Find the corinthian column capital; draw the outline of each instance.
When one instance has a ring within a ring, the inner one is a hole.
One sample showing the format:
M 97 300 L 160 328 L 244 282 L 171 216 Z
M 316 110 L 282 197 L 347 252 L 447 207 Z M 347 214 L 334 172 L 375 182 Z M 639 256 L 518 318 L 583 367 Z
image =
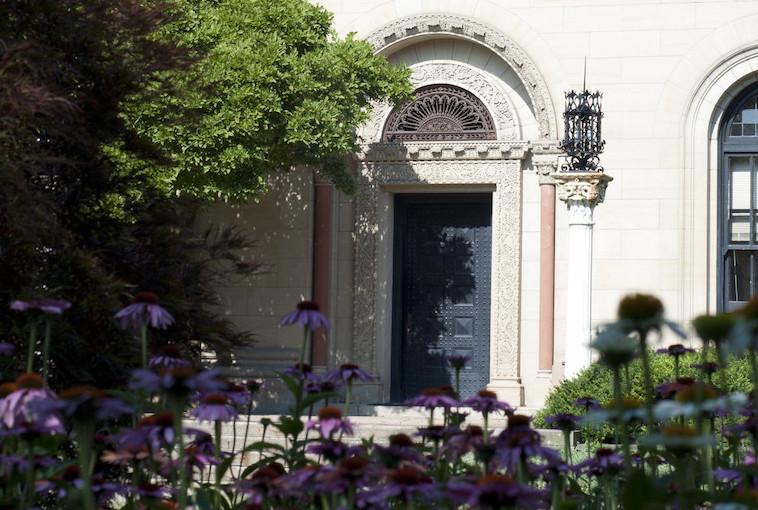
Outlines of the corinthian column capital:
M 608 183 L 613 180 L 611 177 L 601 172 L 559 172 L 552 175 L 557 185 L 557 194 L 559 199 L 565 202 L 571 208 L 572 203 L 581 203 L 593 208 L 597 205 L 603 202 Z

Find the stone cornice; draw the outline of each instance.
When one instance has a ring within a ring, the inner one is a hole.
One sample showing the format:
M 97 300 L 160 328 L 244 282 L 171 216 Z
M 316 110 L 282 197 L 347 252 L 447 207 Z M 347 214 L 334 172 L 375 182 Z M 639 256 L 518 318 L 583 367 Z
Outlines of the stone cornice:
M 374 143 L 360 145 L 358 156 L 361 160 L 368 162 L 436 161 L 441 160 L 457 161 L 472 160 L 521 160 L 525 158 L 531 145 L 524 141 L 462 141 L 436 142 Z
M 603 202 L 607 185 L 613 178 L 603 173 L 597 172 L 556 172 L 552 176 L 557 186 L 557 194 L 559 199 L 565 202 L 570 206 L 572 202 L 582 202 L 593 207 Z

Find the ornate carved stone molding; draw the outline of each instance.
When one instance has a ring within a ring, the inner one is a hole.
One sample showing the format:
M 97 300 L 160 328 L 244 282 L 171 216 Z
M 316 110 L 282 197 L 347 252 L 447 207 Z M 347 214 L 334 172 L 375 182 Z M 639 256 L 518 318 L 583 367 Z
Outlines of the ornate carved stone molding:
M 488 109 L 475 95 L 460 87 L 444 84 L 434 84 L 417 89 L 413 100 L 393 110 L 385 124 L 382 140 L 388 142 L 471 140 L 493 140 L 497 139 L 494 123 Z
M 586 201 L 592 208 L 603 201 L 608 183 L 613 180 L 612 177 L 600 172 L 560 172 L 552 175 L 558 187 L 557 193 L 560 200 L 568 203 L 574 201 Z
M 569 225 L 593 225 L 593 211 L 595 206 L 603 202 L 608 183 L 614 179 L 604 173 L 594 172 L 581 173 L 575 172 L 559 172 L 552 175 L 557 185 L 557 194 L 559 199 L 567 203 Z
M 462 88 L 476 96 L 484 105 L 492 116 L 496 126 L 498 140 L 513 140 L 519 137 L 518 129 L 513 114 L 513 108 L 506 94 L 498 87 L 481 71 L 471 66 L 455 62 L 426 62 L 412 66 L 411 84 L 417 89 L 436 84 L 447 84 Z M 372 104 L 372 113 L 370 118 L 359 131 L 359 139 L 367 143 L 381 143 L 385 124 L 392 111 L 392 104 L 376 102 Z
M 402 40 L 424 34 L 448 34 L 452 36 L 466 38 L 485 46 L 497 54 L 513 69 L 524 85 L 530 97 L 540 128 L 540 138 L 557 139 L 556 121 L 552 102 L 545 82 L 534 63 L 524 51 L 513 41 L 498 31 L 480 22 L 456 15 L 444 14 L 427 14 L 406 17 L 395 21 L 377 30 L 366 38 L 379 52 Z
M 377 319 L 383 298 L 379 295 L 377 282 L 380 277 L 379 253 L 391 249 L 385 225 L 380 224 L 380 204 L 387 207 L 391 194 L 388 189 L 397 191 L 398 187 L 417 185 L 494 185 L 493 202 L 493 238 L 491 332 L 491 381 L 512 381 L 516 387 L 519 376 L 519 350 L 520 328 L 519 319 L 520 279 L 521 170 L 519 160 L 479 161 L 461 161 L 361 162 L 359 174 L 359 194 L 356 200 L 355 247 L 353 357 L 360 365 L 377 370 L 377 342 L 385 340 L 378 338 Z
M 424 142 L 384 143 L 363 144 L 358 155 L 360 159 L 373 162 L 388 161 L 423 161 L 446 160 L 486 160 L 523 159 L 527 154 L 530 145 L 526 142 L 461 141 L 459 142 Z

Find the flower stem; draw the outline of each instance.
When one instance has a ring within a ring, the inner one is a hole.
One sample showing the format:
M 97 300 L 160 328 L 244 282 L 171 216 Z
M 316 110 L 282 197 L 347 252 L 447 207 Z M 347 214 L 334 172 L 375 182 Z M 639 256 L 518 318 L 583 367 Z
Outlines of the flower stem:
M 28 350 L 26 372 L 32 372 L 33 370 L 34 350 L 36 342 L 37 328 L 36 322 L 32 321 L 30 328 L 30 333 L 28 345 Z
M 93 444 L 95 428 L 95 424 L 93 419 L 74 420 L 74 426 L 79 444 L 80 454 L 79 458 L 80 464 L 80 473 L 82 481 L 82 495 L 85 510 L 95 510 L 96 508 L 92 487 L 93 451 Z
M 243 441 L 242 445 L 243 451 L 247 447 L 247 443 L 252 410 L 253 402 L 252 397 L 251 400 L 248 404 L 245 428 L 243 436 Z M 238 473 L 238 478 L 241 476 L 243 468 L 244 455 L 243 453 L 243 458 L 240 459 L 240 465 Z
M 215 440 L 214 443 L 214 453 L 216 458 L 219 463 L 216 467 L 215 472 L 215 496 L 217 508 L 221 508 L 221 483 L 222 471 L 218 468 L 222 463 L 221 445 L 222 437 L 222 422 L 219 420 L 215 420 L 214 425 Z
M 643 372 L 645 387 L 645 394 L 646 411 L 648 426 L 648 430 L 651 434 L 655 428 L 655 424 L 652 409 L 652 401 L 654 397 L 651 373 L 649 354 L 647 346 L 647 331 L 639 331 L 640 336 L 641 356 L 643 368 Z
M 140 332 L 141 334 L 141 356 L 142 368 L 145 369 L 147 368 L 147 322 L 142 324 Z
M 624 406 L 621 396 L 621 376 L 619 368 L 614 368 L 613 373 L 613 380 L 614 398 L 616 405 L 616 438 L 620 436 L 622 443 L 622 448 L 624 459 L 624 468 L 627 479 L 631 471 L 631 458 L 629 444 L 629 439 L 627 434 L 623 416 Z M 568 451 L 568 439 L 566 439 L 566 447 Z
M 32 442 L 27 440 L 27 448 L 28 446 L 27 457 L 28 465 L 25 484 L 23 490 L 23 495 L 20 501 L 20 510 L 25 510 L 32 507 L 34 495 L 35 467 Z
M 182 403 L 179 399 L 176 399 L 171 407 L 174 415 L 174 427 L 178 458 L 178 463 L 180 471 L 178 485 L 178 505 L 181 510 L 187 508 L 188 490 L 188 471 L 185 462 L 184 440 L 183 431 L 183 413 L 184 411 Z
M 309 331 L 307 327 L 304 330 L 304 335 L 303 340 L 301 344 L 301 349 L 299 359 L 301 370 L 304 363 L 305 363 L 306 349 L 308 343 L 309 335 Z
M 49 358 L 51 339 L 51 329 L 52 323 L 49 319 L 45 321 L 44 341 L 43 346 L 43 363 L 42 367 L 43 377 L 43 384 L 47 387 L 49 368 Z

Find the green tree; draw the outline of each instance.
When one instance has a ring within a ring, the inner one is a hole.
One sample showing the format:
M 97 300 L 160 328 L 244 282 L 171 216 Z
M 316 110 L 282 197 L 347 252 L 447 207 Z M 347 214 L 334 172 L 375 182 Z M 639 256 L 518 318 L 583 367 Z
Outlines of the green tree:
M 353 182 L 345 167 L 345 157 L 356 149 L 355 129 L 369 116 L 371 102 L 376 100 L 403 101 L 411 92 L 407 67 L 392 65 L 381 56 L 374 55 L 370 45 L 350 35 L 341 40 L 331 30 L 332 14 L 304 0 L 180 0 L 175 7 L 183 15 L 164 29 L 164 35 L 203 56 L 190 67 L 170 70 L 160 75 L 174 84 L 176 92 L 160 91 L 160 82 L 132 97 L 124 113 L 127 123 L 169 154 L 171 159 L 164 172 L 166 190 L 179 189 L 200 197 L 242 199 L 265 189 L 265 175 L 305 164 L 320 167 L 341 190 L 352 191 Z
M 252 337 L 237 330 L 210 306 L 218 302 L 215 286 L 230 275 L 249 274 L 257 268 L 248 262 L 253 244 L 234 230 L 211 228 L 199 232 L 194 219 L 204 198 L 222 196 L 240 198 L 264 190 L 264 174 L 304 163 L 322 165 L 345 190 L 350 181 L 340 164 L 354 145 L 354 127 L 366 117 L 369 101 L 404 98 L 408 90 L 406 72 L 373 55 L 368 45 L 350 38 L 340 41 L 330 35 L 330 14 L 303 1 L 18 0 L 0 3 L 0 327 L 0 341 L 25 342 L 25 317 L 6 308 L 12 298 L 62 297 L 75 304 L 54 327 L 52 383 L 57 386 L 85 382 L 108 386 L 121 382 L 140 356 L 136 340 L 116 327 L 111 317 L 137 290 L 154 290 L 177 319 L 175 325 L 154 337 L 154 344 L 171 340 L 184 346 L 185 354 L 197 356 L 203 346 L 221 352 Z

